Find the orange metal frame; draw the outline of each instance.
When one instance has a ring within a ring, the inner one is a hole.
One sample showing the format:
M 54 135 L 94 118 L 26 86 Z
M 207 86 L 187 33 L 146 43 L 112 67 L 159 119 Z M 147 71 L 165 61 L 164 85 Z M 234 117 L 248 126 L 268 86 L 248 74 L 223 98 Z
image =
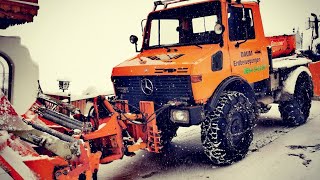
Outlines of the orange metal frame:
M 22 162 L 41 179 L 78 179 L 80 174 L 84 174 L 88 179 L 91 178 L 93 173 L 98 171 L 100 164 L 108 163 L 123 157 L 125 151 L 132 153 L 141 149 L 145 149 L 151 152 L 159 153 L 162 147 L 160 143 L 160 135 L 156 123 L 156 119 L 153 102 L 140 102 L 140 110 L 144 114 L 133 114 L 128 112 L 128 104 L 124 101 L 116 102 L 115 106 L 111 105 L 107 99 L 103 96 L 94 98 L 95 117 L 91 121 L 97 121 L 95 130 L 91 132 L 84 132 L 80 135 L 74 136 L 74 138 L 80 138 L 84 140 L 83 144 L 80 144 L 80 157 L 68 161 L 60 157 L 56 156 L 40 147 L 36 147 L 36 151 L 17 137 L 11 134 L 11 140 L 2 144 L 0 151 L 7 146 L 24 157 L 29 156 Z M 41 121 L 51 127 L 65 133 L 72 132 L 68 129 L 58 125 L 43 117 L 37 116 L 37 108 L 43 105 L 38 100 L 23 117 L 29 121 Z M 21 172 L 7 162 L 0 155 L 0 164 L 2 164 L 3 169 L 7 170 L 14 179 L 22 179 Z M 122 134 L 123 131 L 127 131 L 132 137 L 129 141 L 133 143 L 124 147 L 124 140 Z M 101 117 L 99 113 L 99 107 L 105 106 L 110 115 L 106 117 Z M 13 108 L 10 109 L 11 115 L 17 116 Z M 101 149 L 93 149 L 97 144 Z M 133 121 L 139 122 L 141 123 L 133 123 Z M 117 112 L 114 108 L 118 108 Z M 148 119 L 148 123 L 144 122 Z
M 12 134 L 6 138 L 5 134 L 0 134 L 1 139 L 0 144 L 0 152 L 4 150 L 5 148 L 9 148 L 9 151 L 14 151 L 21 156 L 24 164 L 40 179 L 78 179 L 80 175 L 84 173 L 88 180 L 92 177 L 92 173 L 96 172 L 99 168 L 101 153 L 100 151 L 92 153 L 89 142 L 85 142 L 81 144 L 79 144 L 80 150 L 79 156 L 77 158 L 70 160 L 66 160 L 60 157 L 52 155 L 52 153 L 48 153 L 40 154 L 37 152 L 29 145 L 23 141 L 18 137 Z M 8 120 L 13 119 L 16 121 L 23 121 L 17 114 L 6 97 L 0 94 L 0 114 L 1 120 Z M 6 159 L 2 156 L 7 156 L 3 152 L 0 158 L 0 164 L 5 171 L 14 179 L 23 179 L 23 171 L 6 161 Z M 32 116 L 34 121 L 36 117 L 29 113 L 30 114 L 25 114 L 24 117 Z M 10 124 L 15 125 L 15 123 L 7 121 Z M 34 105 L 39 106 L 36 102 Z M 41 152 L 47 152 L 45 151 L 38 151 Z M 34 107 L 30 108 L 34 110 Z M 19 122 L 23 124 L 23 122 Z

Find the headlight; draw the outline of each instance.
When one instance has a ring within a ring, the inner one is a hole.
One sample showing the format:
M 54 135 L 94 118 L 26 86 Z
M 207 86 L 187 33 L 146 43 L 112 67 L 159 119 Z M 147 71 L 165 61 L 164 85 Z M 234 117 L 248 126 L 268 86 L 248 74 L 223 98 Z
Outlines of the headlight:
M 171 119 L 173 122 L 180 123 L 189 123 L 189 111 L 187 110 L 171 110 Z

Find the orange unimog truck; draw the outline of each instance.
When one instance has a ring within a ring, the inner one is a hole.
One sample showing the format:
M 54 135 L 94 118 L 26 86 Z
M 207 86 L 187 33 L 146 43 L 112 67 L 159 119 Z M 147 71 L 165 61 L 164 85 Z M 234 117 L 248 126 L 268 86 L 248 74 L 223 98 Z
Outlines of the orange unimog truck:
M 165 1 L 156 1 L 154 10 L 149 14 L 144 30 L 142 47 L 137 56 L 120 64 L 113 69 L 112 77 L 115 93 L 118 99 L 128 101 L 130 112 L 138 112 L 140 101 L 151 101 L 155 103 L 156 121 L 160 136 L 160 144 L 164 146 L 168 144 L 176 134 L 178 127 L 182 126 L 201 125 L 201 138 L 205 153 L 214 164 L 222 165 L 229 164 L 243 158 L 247 153 L 253 137 L 253 127 L 258 114 L 269 112 L 271 103 L 279 103 L 279 110 L 284 121 L 291 126 L 297 126 L 305 123 L 309 116 L 312 98 L 314 94 L 312 77 L 308 66 L 311 61 L 306 58 L 294 56 L 273 58 L 278 56 L 273 53 L 279 53 L 280 56 L 291 55 L 294 51 L 286 53 L 273 52 L 270 41 L 273 40 L 265 37 L 259 6 L 259 2 L 246 2 L 226 0 L 209 0 L 181 5 L 182 0 L 169 0 Z M 137 46 L 138 37 L 132 35 L 129 41 Z

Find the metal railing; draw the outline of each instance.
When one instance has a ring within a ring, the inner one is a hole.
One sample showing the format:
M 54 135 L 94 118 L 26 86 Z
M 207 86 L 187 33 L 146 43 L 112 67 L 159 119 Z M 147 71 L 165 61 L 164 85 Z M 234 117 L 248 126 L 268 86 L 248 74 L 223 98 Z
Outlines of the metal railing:
M 154 12 L 157 8 L 157 7 L 162 5 L 162 7 L 163 5 L 165 10 L 168 6 L 169 5 L 182 2 L 188 1 L 190 0 L 164 0 L 160 1 L 155 1 L 154 4 Z
M 170 5 L 183 2 L 188 1 L 190 0 L 161 0 L 159 1 L 155 1 L 154 4 L 154 11 L 156 10 L 158 6 L 163 6 L 165 10 L 168 6 L 169 5 Z M 240 0 L 225 0 L 229 3 L 231 3 L 233 1 L 239 4 L 241 4 L 242 1 Z M 260 3 L 260 1 L 262 0 L 250 0 L 248 1 L 257 2 L 259 5 Z

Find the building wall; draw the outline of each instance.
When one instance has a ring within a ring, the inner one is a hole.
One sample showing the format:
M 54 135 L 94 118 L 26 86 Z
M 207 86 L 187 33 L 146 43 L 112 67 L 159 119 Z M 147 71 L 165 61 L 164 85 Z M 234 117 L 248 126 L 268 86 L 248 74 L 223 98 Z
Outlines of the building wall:
M 11 81 L 12 83 L 11 77 L 10 75 L 12 74 L 11 61 L 10 61 L 6 59 L 0 55 L 0 88 L 1 90 L 8 99 L 10 100 L 11 96 Z
M 37 64 L 32 60 L 29 52 L 27 48 L 21 45 L 21 41 L 20 37 L 8 37 L 0 36 L 0 55 L 6 59 L 10 61 L 13 68 L 12 75 L 12 95 L 11 102 L 15 108 L 18 114 L 24 114 L 31 105 L 35 102 L 37 94 L 37 90 L 38 86 L 37 81 L 39 78 L 39 68 Z

